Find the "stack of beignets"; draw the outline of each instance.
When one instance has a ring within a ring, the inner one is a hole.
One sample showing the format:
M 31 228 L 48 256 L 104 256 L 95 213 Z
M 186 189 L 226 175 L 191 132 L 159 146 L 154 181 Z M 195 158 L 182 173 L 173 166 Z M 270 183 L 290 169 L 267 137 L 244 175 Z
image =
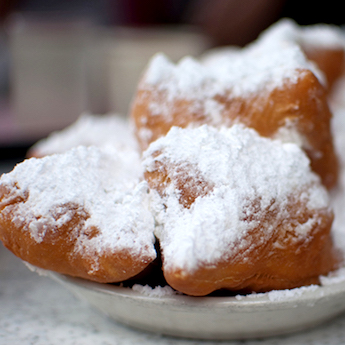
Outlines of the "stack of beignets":
M 232 50 L 227 54 L 220 53 L 212 58 L 199 61 L 191 58 L 185 58 L 175 65 L 162 55 L 158 55 L 152 59 L 140 82 L 132 107 L 131 116 L 136 126 L 136 134 L 142 149 L 146 149 L 151 142 L 166 134 L 172 126 L 187 127 L 208 124 L 214 126 L 229 126 L 239 122 L 258 131 L 260 135 L 273 138 L 284 136 L 284 139 L 297 141 L 309 156 L 313 170 L 318 173 L 327 187 L 332 188 L 336 184 L 338 172 L 338 162 L 334 150 L 330 126 L 331 115 L 327 100 L 326 81 L 322 72 L 309 61 L 298 42 L 298 38 L 313 52 L 326 52 L 326 49 L 310 49 L 309 40 L 283 23 L 272 29 L 246 48 Z
M 319 277 L 341 267 L 342 257 L 332 240 L 333 213 L 330 207 L 329 190 L 337 184 L 338 162 L 333 143 L 328 98 L 343 69 L 344 55 L 343 41 L 337 30 L 329 26 L 301 28 L 287 19 L 272 27 L 248 47 L 209 52 L 198 60 L 187 57 L 175 65 L 160 53 L 152 59 L 139 84 L 130 113 L 134 132 L 129 124 L 111 115 L 100 118 L 89 115 L 82 115 L 75 124 L 37 143 L 27 154 L 30 158 L 17 165 L 13 171 L 0 177 L 0 239 L 6 247 L 23 260 L 38 267 L 103 283 L 123 282 L 151 271 L 146 269 L 162 260 L 162 270 L 168 284 L 180 292 L 198 297 L 222 289 L 244 292 L 284 289 L 319 283 Z

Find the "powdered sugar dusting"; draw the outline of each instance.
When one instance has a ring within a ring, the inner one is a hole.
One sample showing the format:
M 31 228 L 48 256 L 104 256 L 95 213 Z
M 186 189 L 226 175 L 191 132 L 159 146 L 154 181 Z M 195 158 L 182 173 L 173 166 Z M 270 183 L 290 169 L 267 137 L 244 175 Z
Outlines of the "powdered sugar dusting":
M 146 296 L 159 298 L 172 296 L 177 294 L 178 293 L 169 286 L 168 286 L 160 287 L 162 286 L 157 286 L 153 288 L 148 285 L 133 284 L 132 290 Z
M 62 130 L 51 133 L 48 137 L 39 141 L 31 148 L 30 152 L 35 156 L 43 156 L 55 153 L 61 153 L 79 145 L 88 146 L 94 145 L 96 146 L 111 145 L 121 150 L 128 147 L 131 148 L 137 148 L 137 143 L 132 132 L 127 119 L 117 114 L 95 115 L 83 113 L 74 123 Z
M 344 48 L 344 33 L 338 26 L 327 24 L 318 24 L 303 26 L 298 25 L 296 22 L 289 18 L 284 18 L 271 26 L 268 30 L 264 31 L 259 37 L 259 40 L 271 41 L 274 40 L 287 43 L 288 42 L 295 42 L 306 47 L 327 48 L 331 49 Z
M 314 68 L 305 58 L 298 45 L 281 46 L 277 44 L 248 47 L 233 53 L 230 58 L 196 60 L 191 57 L 184 58 L 176 65 L 172 64 L 168 58 L 161 54 L 154 56 L 150 62 L 139 88 L 155 89 L 165 92 L 169 101 L 177 98 L 199 100 L 207 98 L 212 98 L 230 91 L 233 97 L 244 97 L 262 90 L 268 91 L 281 86 L 288 80 L 294 83 L 298 75 L 298 71 L 302 69 L 309 69 Z
M 322 276 L 320 277 L 320 281 L 322 286 L 326 286 L 340 283 L 345 282 L 345 267 L 342 267 L 336 271 L 329 273 L 329 275 L 327 276 Z
M 304 71 L 311 71 L 322 83 L 326 82 L 324 76 L 314 64 L 306 58 L 296 37 L 298 33 L 283 21 L 277 28 L 269 29 L 260 39 L 241 49 L 235 49 L 231 47 L 207 53 L 198 59 L 186 56 L 176 64 L 172 63 L 165 55 L 159 53 L 152 57 L 137 90 L 143 91 L 135 101 L 146 103 L 146 91 L 150 93 L 150 103 L 148 107 L 151 116 L 164 116 L 166 123 L 170 121 L 176 106 L 176 102 L 182 101 L 188 112 L 205 115 L 205 122 L 217 126 L 222 125 L 222 102 L 218 99 L 227 99 L 246 98 L 260 94 L 264 96 L 269 94 L 272 90 L 282 87 L 287 83 L 297 83 Z M 148 136 L 146 132 L 139 132 L 139 136 L 144 142 Z M 285 29 L 287 25 L 289 29 Z
M 260 214 L 253 206 L 253 202 L 259 202 L 259 211 L 269 208 L 277 210 L 277 215 L 267 227 L 266 233 L 262 237 L 262 241 L 266 241 L 278 225 L 274 222 L 288 217 L 286 207 L 289 195 L 297 195 L 302 189 L 301 200 L 309 200 L 306 207 L 317 208 L 327 208 L 329 201 L 327 192 L 319 183 L 318 177 L 310 170 L 308 157 L 294 144 L 286 144 L 261 137 L 253 130 L 237 125 L 227 129 L 217 129 L 205 125 L 195 129 L 184 129 L 173 127 L 167 135 L 152 143 L 144 155 L 144 165 L 148 171 L 155 170 L 155 161 L 162 161 L 172 165 L 183 167 L 186 162 L 197 169 L 204 180 L 213 185 L 212 191 L 205 196 L 197 198 L 189 210 L 179 203 L 179 193 L 173 182 L 169 185 L 162 199 L 153 191 L 151 204 L 159 226 L 155 231 L 162 244 L 165 262 L 192 271 L 201 263 L 213 263 L 242 249 L 250 245 L 241 240 L 248 231 L 258 225 Z M 311 228 L 318 220 L 312 218 L 295 228 L 296 236 L 307 236 Z M 253 216 L 253 221 L 244 220 Z
M 317 285 L 310 285 L 292 289 L 278 290 L 273 290 L 269 292 L 265 293 L 254 293 L 243 296 L 244 295 L 236 295 L 235 298 L 240 301 L 244 299 L 256 299 L 265 296 L 272 302 L 282 302 L 300 297 L 304 294 L 316 291 L 320 287 Z
M 316 285 L 309 285 L 311 286 L 302 287 L 294 289 L 290 289 L 282 290 L 279 291 L 275 290 L 268 292 L 267 295 L 270 301 L 275 302 L 273 301 L 278 301 L 285 300 L 291 298 L 298 297 L 296 296 L 301 296 L 303 293 L 308 292 L 316 291 L 319 287 Z
M 283 142 L 288 143 L 294 143 L 298 145 L 299 147 L 303 147 L 305 149 L 311 149 L 311 146 L 306 137 L 302 135 L 298 132 L 297 127 L 294 122 L 293 122 L 288 119 L 285 120 L 285 125 L 280 127 L 277 131 L 273 136 L 274 139 L 277 139 Z
M 146 182 L 140 182 L 141 172 L 139 156 L 136 151 L 118 151 L 112 146 L 98 148 L 93 146 L 87 147 L 80 146 L 61 154 L 56 154 L 39 159 L 34 158 L 26 160 L 20 164 L 10 173 L 2 175 L 0 182 L 3 186 L 11 188 L 15 187 L 9 198 L 28 195 L 27 201 L 17 204 L 12 221 L 25 230 L 30 232 L 31 237 L 39 243 L 45 238 L 47 231 L 56 231 L 76 214 L 83 218 L 83 229 L 79 234 L 70 234 L 78 239 L 74 250 L 80 253 L 127 249 L 132 253 L 148 255 L 151 259 L 155 257 L 153 230 L 154 225 L 152 216 L 147 206 L 148 188 Z M 96 229 L 100 232 L 95 236 L 87 236 L 87 229 Z M 93 269 L 97 269 L 96 261 Z
M 291 21 L 281 21 L 267 30 L 260 38 L 241 50 L 230 47 L 205 53 L 199 60 L 189 57 L 185 57 L 175 65 L 168 58 L 161 54 L 154 56 L 148 66 L 140 87 L 144 89 L 153 87 L 166 91 L 168 99 L 181 97 L 187 99 L 203 99 L 207 97 L 211 98 L 217 95 L 221 95 L 230 90 L 233 97 L 244 97 L 262 90 L 271 90 L 280 86 L 288 80 L 294 82 L 298 75 L 297 71 L 305 69 L 313 71 L 318 77 L 322 78 L 320 72 L 306 58 L 299 45 L 301 40 L 308 42 L 311 35 L 317 36 L 319 32 L 328 32 L 324 40 L 330 42 L 326 38 L 331 37 L 333 42 L 341 42 L 333 30 L 327 27 L 314 30 L 302 31 Z
M 227 58 L 220 56 L 218 60 L 215 55 L 212 59 L 204 59 L 203 64 L 216 78 L 222 82 L 224 88 L 228 85 L 230 85 L 231 94 L 235 97 L 246 97 L 264 90 L 268 92 L 283 85 L 286 81 L 296 83 L 300 70 L 315 70 L 314 66 L 307 61 L 303 53 L 297 44 L 293 44 L 285 45 L 278 41 L 274 41 L 262 42 L 258 41 L 253 44 L 238 51 L 234 51 Z

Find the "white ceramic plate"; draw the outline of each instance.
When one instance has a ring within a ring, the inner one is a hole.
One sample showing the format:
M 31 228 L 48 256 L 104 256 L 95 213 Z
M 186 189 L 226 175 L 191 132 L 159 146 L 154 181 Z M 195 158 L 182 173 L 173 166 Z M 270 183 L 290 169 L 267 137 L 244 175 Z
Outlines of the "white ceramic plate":
M 309 328 L 317 325 L 336 316 L 345 311 L 345 281 L 323 286 L 314 286 L 263 294 L 229 297 L 192 297 L 174 294 L 157 297 L 130 289 L 109 284 L 100 284 L 77 278 L 68 277 L 54 273 L 48 272 L 49 276 L 69 289 L 78 296 L 113 319 L 123 324 L 146 331 L 150 331 L 172 336 L 203 339 L 240 339 L 271 336 L 285 334 Z

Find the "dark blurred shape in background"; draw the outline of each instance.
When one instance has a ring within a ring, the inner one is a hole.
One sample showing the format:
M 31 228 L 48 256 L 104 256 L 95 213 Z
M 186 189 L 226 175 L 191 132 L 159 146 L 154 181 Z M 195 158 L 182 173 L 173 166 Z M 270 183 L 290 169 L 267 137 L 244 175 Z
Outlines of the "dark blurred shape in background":
M 254 40 L 263 30 L 282 17 L 289 17 L 302 25 L 321 23 L 344 25 L 344 19 L 341 1 L 314 2 L 298 0 L 111 0 L 0 0 L 0 159 L 20 152 L 21 156 L 28 146 L 53 130 L 58 130 L 73 122 L 84 111 L 99 113 L 115 111 L 125 115 L 133 88 L 143 67 L 154 52 L 163 50 L 174 60 L 188 54 L 196 55 L 204 49 L 225 45 L 236 45 L 243 46 Z
M 198 7 L 195 3 L 191 16 L 191 19 L 202 28 L 205 33 L 211 38 L 212 44 L 216 46 L 223 45 L 237 45 L 242 46 L 254 40 L 260 32 L 266 28 L 278 18 L 284 5 L 284 1 L 278 0 L 243 0 L 239 1 L 233 0 L 217 0 L 213 1 L 203 0 L 198 3 Z
M 342 2 L 337 0 L 331 0 L 326 2 L 301 0 L 202 0 L 198 1 L 190 1 L 192 6 L 188 19 L 192 21 L 202 28 L 206 35 L 210 37 L 214 45 L 238 45 L 242 46 L 254 40 L 258 35 L 262 31 L 279 19 L 283 17 L 288 17 L 294 19 L 299 25 L 307 25 L 321 23 L 344 25 L 345 19 L 342 10 L 343 6 Z

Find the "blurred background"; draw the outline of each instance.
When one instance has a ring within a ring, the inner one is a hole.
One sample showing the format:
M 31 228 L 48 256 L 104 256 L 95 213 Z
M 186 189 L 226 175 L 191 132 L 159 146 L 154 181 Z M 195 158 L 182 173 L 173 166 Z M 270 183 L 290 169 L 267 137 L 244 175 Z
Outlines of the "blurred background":
M 62 129 L 76 120 L 82 112 L 101 114 L 112 112 L 127 116 L 130 102 L 140 75 L 151 56 L 157 52 L 165 52 L 174 62 L 185 55 L 197 56 L 207 49 L 227 45 L 244 46 L 256 38 L 260 32 L 282 17 L 290 17 L 301 25 L 325 23 L 343 26 L 342 1 L 313 2 L 301 0 L 139 0 L 0 0 L 0 160 L 22 160 L 28 148 L 36 141 L 46 136 L 52 131 Z

